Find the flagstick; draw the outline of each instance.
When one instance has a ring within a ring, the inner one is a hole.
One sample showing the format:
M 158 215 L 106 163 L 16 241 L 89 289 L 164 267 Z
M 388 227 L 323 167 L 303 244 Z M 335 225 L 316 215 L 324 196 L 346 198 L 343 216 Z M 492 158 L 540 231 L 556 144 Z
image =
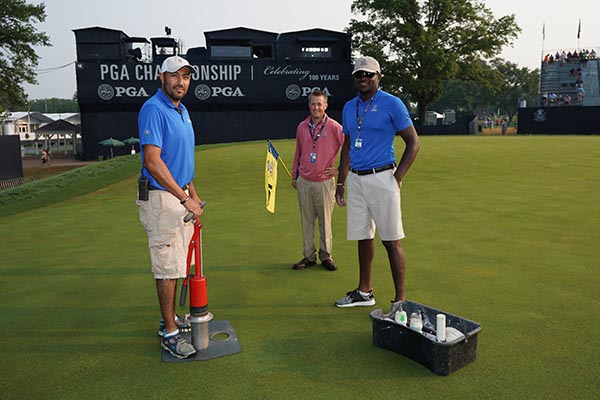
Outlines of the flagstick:
M 275 151 L 276 151 L 277 155 L 277 161 L 281 161 L 281 163 L 288 175 L 292 181 L 294 180 L 289 170 L 285 164 L 283 160 L 276 150 L 274 146 L 271 141 L 267 139 L 267 141 L 268 145 L 272 146 Z
M 279 157 L 279 161 L 281 161 L 281 163 L 288 175 L 292 181 L 294 180 L 290 172 L 284 162 L 282 158 L 281 157 L 280 155 Z

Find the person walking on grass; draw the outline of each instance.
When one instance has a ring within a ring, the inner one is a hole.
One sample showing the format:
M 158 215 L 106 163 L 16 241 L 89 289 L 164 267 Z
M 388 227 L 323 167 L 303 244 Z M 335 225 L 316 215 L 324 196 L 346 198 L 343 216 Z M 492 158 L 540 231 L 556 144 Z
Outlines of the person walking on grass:
M 196 70 L 188 61 L 178 56 L 173 56 L 165 59 L 161 66 L 159 76 L 161 85 L 156 94 L 144 103 L 138 115 L 138 124 L 142 165 L 141 180 L 148 180 L 148 196 L 144 199 L 140 193 L 138 201 L 140 220 L 148 235 L 152 271 L 154 275 L 162 318 L 160 322 L 158 331 L 161 336 L 161 346 L 177 358 L 187 358 L 196 352 L 193 346 L 183 338 L 180 329 L 189 330 L 189 324 L 175 315 L 175 297 L 177 280 L 186 276 L 187 250 L 193 231 L 193 224 L 183 222 L 184 217 L 189 211 L 198 216 L 202 214 L 201 202 L 193 182 L 194 174 L 194 157 L 195 135 L 189 113 L 181 101 L 189 89 L 192 74 Z
M 43 149 L 41 153 L 41 162 L 42 166 L 50 166 L 50 151 L 45 149 Z
M 315 220 L 319 221 L 320 242 L 318 256 L 326 270 L 335 271 L 337 267 L 332 257 L 332 247 L 333 239 L 331 223 L 331 218 L 335 203 L 335 177 L 338 171 L 333 165 L 344 140 L 342 126 L 326 114 L 328 103 L 328 95 L 320 90 L 314 90 L 308 97 L 308 104 L 310 115 L 298 125 L 296 133 L 296 147 L 292 170 L 293 177 L 292 186 L 297 190 L 303 236 L 303 259 L 293 265 L 293 269 L 300 270 L 310 266 L 316 265 L 317 251 L 315 244 Z
M 347 208 L 347 240 L 358 240 L 359 283 L 357 288 L 349 292 L 334 304 L 338 307 L 371 306 L 376 303 L 371 284 L 371 274 L 374 255 L 374 239 L 376 229 L 387 253 L 395 289 L 392 311 L 405 299 L 405 259 L 400 240 L 404 238 L 400 201 L 400 191 L 404 177 L 413 163 L 419 150 L 419 139 L 406 107 L 399 98 L 379 89 L 379 83 L 382 77 L 378 61 L 371 57 L 357 58 L 352 74 L 358 95 L 346 103 L 343 109 L 342 122 L 345 138 L 341 152 L 336 197 L 337 205 Z M 396 168 L 394 140 L 397 133 L 404 140 L 405 148 Z M 347 202 L 344 198 L 345 183 L 348 187 Z

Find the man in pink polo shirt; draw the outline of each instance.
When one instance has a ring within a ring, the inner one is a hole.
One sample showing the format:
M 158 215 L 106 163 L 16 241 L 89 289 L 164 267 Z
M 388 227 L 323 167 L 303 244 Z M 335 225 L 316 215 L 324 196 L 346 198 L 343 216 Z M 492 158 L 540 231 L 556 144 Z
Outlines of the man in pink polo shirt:
M 326 115 L 328 97 L 322 90 L 314 90 L 308 97 L 310 115 L 298 125 L 296 133 L 296 147 L 292 170 L 293 177 L 292 186 L 297 189 L 303 235 L 303 259 L 293 265 L 293 269 L 300 270 L 310 266 L 316 265 L 317 253 L 315 242 L 315 219 L 319 220 L 320 242 L 318 256 L 322 264 L 327 270 L 334 271 L 338 269 L 332 258 L 332 240 L 331 217 L 335 203 L 335 182 L 334 178 L 338 173 L 337 169 L 332 166 L 344 141 L 342 126 L 336 121 Z

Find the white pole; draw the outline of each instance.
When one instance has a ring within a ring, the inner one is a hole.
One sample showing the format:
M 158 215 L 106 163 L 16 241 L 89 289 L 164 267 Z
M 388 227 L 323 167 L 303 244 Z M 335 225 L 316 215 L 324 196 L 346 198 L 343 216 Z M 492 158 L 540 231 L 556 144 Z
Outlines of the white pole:
M 541 101 L 542 91 L 542 78 L 544 66 L 544 52 L 545 32 L 545 22 L 543 23 L 542 36 L 541 57 L 541 68 L 539 80 L 538 85 L 539 90 L 538 91 L 539 95 L 538 96 L 538 101 L 542 102 Z
M 577 37 L 578 41 L 577 48 L 578 53 L 580 54 L 580 42 L 581 24 L 581 19 L 580 17 L 579 21 Z

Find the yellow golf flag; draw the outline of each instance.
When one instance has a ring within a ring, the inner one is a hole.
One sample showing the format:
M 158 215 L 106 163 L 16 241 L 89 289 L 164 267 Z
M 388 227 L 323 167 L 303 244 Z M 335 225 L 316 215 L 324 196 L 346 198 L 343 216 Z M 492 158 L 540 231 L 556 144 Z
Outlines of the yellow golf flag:
M 265 174 L 265 183 L 266 203 L 266 207 L 269 212 L 274 213 L 275 211 L 276 185 L 277 187 L 277 165 L 278 154 L 273 146 L 269 140 L 268 145 L 266 157 Z

